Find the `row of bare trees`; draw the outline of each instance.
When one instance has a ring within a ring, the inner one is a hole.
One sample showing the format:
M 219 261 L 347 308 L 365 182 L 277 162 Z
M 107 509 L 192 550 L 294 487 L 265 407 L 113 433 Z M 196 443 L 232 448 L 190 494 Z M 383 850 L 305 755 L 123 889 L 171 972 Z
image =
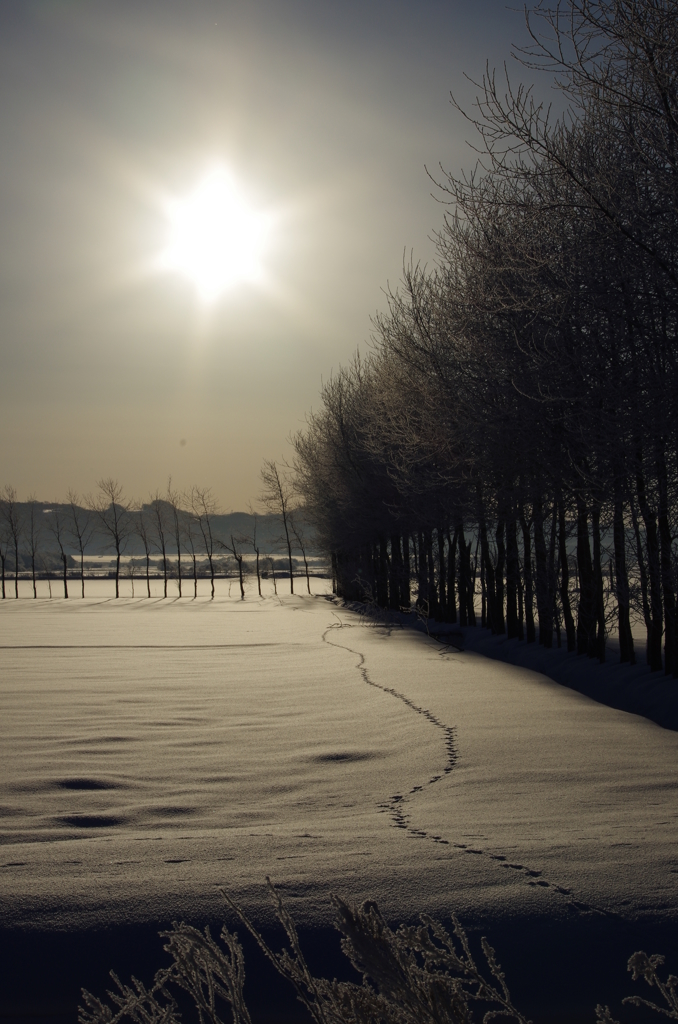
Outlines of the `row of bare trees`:
M 244 600 L 245 548 L 253 550 L 260 597 L 262 573 L 270 572 L 277 592 L 275 560 L 268 553 L 263 559 L 257 535 L 257 513 L 251 509 L 253 528 L 250 536 L 230 534 L 227 538 L 218 537 L 214 520 L 223 513 L 211 490 L 195 486 L 186 492 L 179 492 L 169 479 L 166 491 L 151 494 L 147 503 L 129 500 L 117 479 L 100 479 L 95 493 L 81 496 L 69 490 L 66 503 L 54 502 L 47 509 L 33 497 L 20 503 L 13 487 L 7 485 L 0 494 L 0 579 L 3 599 L 7 596 L 12 583 L 15 598 L 19 597 L 19 578 L 23 566 L 31 575 L 33 597 L 37 597 L 36 579 L 49 570 L 48 550 L 58 553 L 64 596 L 69 597 L 69 575 L 77 558 L 81 597 L 85 596 L 85 557 L 94 540 L 115 555 L 115 597 L 119 597 L 124 555 L 132 543 L 141 548 L 147 596 L 151 598 L 151 577 L 160 574 L 166 599 L 170 579 L 174 579 L 182 598 L 187 580 L 192 580 L 193 597 L 198 595 L 198 577 L 209 576 L 212 598 L 215 594 L 215 579 L 224 555 L 232 557 L 237 569 L 241 595 Z M 301 552 L 304 562 L 307 588 L 310 594 L 310 577 L 303 523 L 288 477 L 274 462 L 266 461 L 262 470 L 261 508 L 279 522 L 289 570 L 290 590 L 294 593 L 294 550 Z
M 568 649 L 603 660 L 608 632 L 617 631 L 621 661 L 634 663 L 633 621 L 645 623 L 647 663 L 678 678 L 677 586 L 678 460 L 678 6 L 668 0 L 566 0 L 552 11 L 542 5 L 527 14 L 532 44 L 519 55 L 525 67 L 554 75 L 566 112 L 555 120 L 528 89 L 484 75 L 473 123 L 479 134 L 480 160 L 474 172 L 460 178 L 442 172 L 441 189 L 451 208 L 437 237 L 438 260 L 433 270 L 410 264 L 386 314 L 376 319 L 371 353 L 333 376 L 322 390 L 323 405 L 295 439 L 297 486 L 332 558 L 339 593 L 396 608 L 415 602 L 440 619 L 488 625 L 494 632 L 551 645 L 564 637 Z
M 214 591 L 216 539 L 213 534 L 212 521 L 219 511 L 217 503 L 209 490 L 195 487 L 184 496 L 173 489 L 170 479 L 166 493 L 155 492 L 146 503 L 134 502 L 125 497 L 122 485 L 111 477 L 98 482 L 96 494 L 81 496 L 69 490 L 66 503 L 55 502 L 47 509 L 33 497 L 22 503 L 11 486 L 6 486 L 0 495 L 0 567 L 3 599 L 7 595 L 8 567 L 11 563 L 14 593 L 18 598 L 18 583 L 22 563 L 28 566 L 32 578 L 33 596 L 37 596 L 36 577 L 48 567 L 47 549 L 57 549 L 62 571 L 64 596 L 68 597 L 69 567 L 75 550 L 78 562 L 81 597 L 85 595 L 85 556 L 95 537 L 115 555 L 115 591 L 119 597 L 122 558 L 133 536 L 140 541 L 144 551 L 147 592 L 150 597 L 151 558 L 159 557 L 166 598 L 168 579 L 171 573 L 170 550 L 176 555 L 176 576 L 181 597 L 183 572 L 181 562 L 182 552 L 192 564 L 192 575 L 197 589 L 198 558 L 206 558 Z

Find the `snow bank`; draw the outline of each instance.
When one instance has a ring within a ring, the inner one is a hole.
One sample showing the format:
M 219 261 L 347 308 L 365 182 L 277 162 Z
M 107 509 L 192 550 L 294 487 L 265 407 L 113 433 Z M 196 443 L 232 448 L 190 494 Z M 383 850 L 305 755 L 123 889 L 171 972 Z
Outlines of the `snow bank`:
M 646 663 L 644 639 L 639 636 L 634 637 L 637 662 L 635 666 L 619 663 L 618 643 L 613 639 L 608 642 L 605 663 L 568 652 L 564 647 L 547 650 L 536 643 L 532 644 L 491 635 L 489 630 L 469 627 L 462 630 L 464 649 L 475 651 L 485 656 L 536 671 L 605 705 L 646 717 L 667 729 L 678 730 L 678 681 L 659 672 L 651 672 Z

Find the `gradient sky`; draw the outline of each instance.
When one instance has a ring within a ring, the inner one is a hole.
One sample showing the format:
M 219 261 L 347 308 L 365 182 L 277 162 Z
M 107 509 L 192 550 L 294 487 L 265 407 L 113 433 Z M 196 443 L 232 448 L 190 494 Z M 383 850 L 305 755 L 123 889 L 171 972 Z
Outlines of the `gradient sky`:
M 318 404 L 321 382 L 369 338 L 371 314 L 384 306 L 383 287 L 398 282 L 405 249 L 426 262 L 434 254 L 430 236 L 444 216 L 424 169 L 472 167 L 471 129 L 449 103 L 450 89 L 469 107 L 475 92 L 463 75 L 481 76 L 487 59 L 498 68 L 525 36 L 523 17 L 500 0 L 388 0 L 0 0 L 0 430 L 0 483 L 45 500 L 63 499 L 69 487 L 89 492 L 101 476 L 118 477 L 129 496 L 144 498 L 167 484 L 211 486 L 226 510 L 240 510 L 258 495 L 261 461 L 290 455 L 286 439 Z M 214 162 L 229 167 L 253 207 L 272 213 L 275 222 L 265 260 L 266 281 L 237 287 L 206 309 L 189 280 L 152 269 L 167 237 L 166 200 L 187 195 Z

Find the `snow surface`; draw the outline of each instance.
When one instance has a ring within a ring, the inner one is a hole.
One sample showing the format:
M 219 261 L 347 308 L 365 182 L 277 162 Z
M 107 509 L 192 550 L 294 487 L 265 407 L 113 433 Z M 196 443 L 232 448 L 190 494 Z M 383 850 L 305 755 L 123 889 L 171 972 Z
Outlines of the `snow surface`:
M 373 895 L 388 915 L 401 920 L 427 910 L 442 915 L 548 914 L 620 914 L 627 920 L 674 918 L 678 904 L 678 735 L 634 715 L 605 707 L 536 673 L 441 647 L 420 633 L 372 624 L 323 596 L 252 597 L 243 602 L 223 595 L 214 600 L 7 600 L 0 605 L 1 689 L 0 875 L 5 926 L 44 929 L 221 915 L 221 885 L 262 920 L 269 911 L 262 883 L 266 873 L 285 887 L 297 920 L 324 924 L 330 919 L 329 890 L 357 899 Z
M 260 600 L 250 582 L 244 603 L 232 581 L 218 580 L 216 600 L 112 598 L 112 580 L 88 581 L 89 598 L 0 601 L 0 961 L 5 965 L 0 1010 L 7 1019 L 73 1021 L 81 983 L 102 994 L 108 967 L 149 978 L 162 959 L 156 925 L 181 918 L 197 923 L 229 919 L 219 887 L 223 887 L 266 929 L 273 920 L 263 878 L 272 876 L 312 948 L 328 951 L 332 890 L 354 901 L 375 897 L 390 921 L 412 920 L 425 910 L 444 920 L 451 910 L 494 941 L 518 1002 L 540 1024 L 592 1020 L 594 1003 L 634 990 L 624 974 L 625 959 L 638 947 L 667 954 L 674 970 L 678 885 L 678 734 L 631 713 L 605 706 L 532 670 L 438 644 L 423 632 L 365 618 L 330 597 L 327 581 L 315 579 L 313 596 L 271 593 Z M 537 659 L 548 671 L 560 658 L 486 637 L 478 629 L 465 638 L 496 656 Z M 598 670 L 587 658 L 567 662 L 587 686 Z M 275 992 L 257 1020 L 296 1020 L 294 1008 L 275 1018 Z M 120 967 L 121 945 L 132 958 Z

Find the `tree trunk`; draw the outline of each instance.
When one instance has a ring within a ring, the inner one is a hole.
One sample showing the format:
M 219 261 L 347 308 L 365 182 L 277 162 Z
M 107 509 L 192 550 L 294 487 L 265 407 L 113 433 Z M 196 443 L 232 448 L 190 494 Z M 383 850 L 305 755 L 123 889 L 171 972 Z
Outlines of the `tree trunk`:
M 672 560 L 671 554 L 672 542 L 669 514 L 668 483 L 666 466 L 663 449 L 658 445 L 656 459 L 659 499 L 658 525 L 660 544 L 660 558 L 662 589 L 664 612 L 664 650 L 666 675 L 678 675 L 678 659 L 675 645 L 676 637 L 676 603 L 673 583 Z
M 62 552 L 63 570 L 64 597 L 67 600 L 69 596 L 68 591 L 68 581 L 67 577 L 68 567 L 67 558 L 66 554 Z
M 577 654 L 588 654 L 595 651 L 595 630 L 596 620 L 595 587 L 589 540 L 588 520 L 586 507 L 581 495 L 576 495 L 577 511 L 577 558 L 579 578 L 579 602 L 577 622 Z
M 648 591 L 648 580 L 647 569 L 643 555 L 642 544 L 637 514 L 633 498 L 631 498 L 631 508 L 632 520 L 636 544 L 636 555 L 638 564 L 640 580 L 643 614 L 646 630 L 646 663 L 650 665 L 650 639 L 652 628 L 652 621 L 649 602 Z
M 455 586 L 456 552 L 458 540 L 458 534 L 456 529 L 452 538 L 448 527 L 447 534 L 448 547 L 447 560 L 447 573 L 448 577 L 447 586 L 448 612 L 450 623 L 456 624 L 457 620 L 457 612 Z
M 475 602 L 475 584 L 477 572 L 479 537 L 476 544 L 473 572 L 471 572 L 470 560 L 471 544 L 470 540 L 468 544 L 468 554 L 467 558 L 468 578 L 469 581 L 467 589 L 468 611 L 468 616 L 469 626 L 476 627 Z
M 115 583 L 115 596 L 117 600 L 119 597 L 119 581 L 120 575 L 121 553 L 120 549 L 119 544 L 116 537 L 116 560 Z
M 181 558 L 181 554 L 179 538 L 177 536 L 177 566 L 178 582 L 179 598 L 183 597 L 182 596 L 182 581 Z
M 388 605 L 391 610 L 399 611 L 401 605 L 402 561 L 400 542 L 400 538 L 398 534 L 392 534 L 390 540 L 390 568 L 388 592 Z
M 636 482 L 638 502 L 645 529 L 645 534 L 648 568 L 651 617 L 650 631 L 648 638 L 649 664 L 652 671 L 661 671 L 663 666 L 661 645 L 663 621 L 663 614 L 661 588 L 661 570 L 658 533 L 656 520 L 648 505 L 644 477 L 640 468 L 642 456 L 639 455 Z
M 558 514 L 559 518 L 558 529 L 558 535 L 560 570 L 560 591 L 568 652 L 574 652 L 577 646 L 575 625 L 571 607 L 569 592 L 569 567 L 566 542 L 567 538 L 566 531 L 566 524 L 564 503 L 561 497 L 558 503 Z
M 304 563 L 305 576 L 307 584 L 307 591 L 309 595 L 311 594 L 310 581 L 310 573 L 307 558 L 305 551 L 305 545 L 299 541 L 299 545 Z M 258 553 L 257 555 L 257 574 L 258 572 Z
M 458 541 L 459 553 L 458 586 L 459 604 L 459 622 L 461 627 L 465 627 L 469 625 L 468 618 L 468 602 L 467 589 L 466 564 L 466 545 L 463 526 L 463 522 L 460 519 L 455 532 Z
M 442 621 L 449 621 L 449 614 L 446 590 L 446 570 L 444 546 L 444 530 L 439 526 L 436 531 L 437 535 L 438 557 L 438 592 L 439 614 Z
M 260 553 L 258 548 L 255 548 L 256 564 L 256 573 L 257 577 L 258 593 L 259 597 L 262 597 L 261 587 L 260 564 Z M 336 592 L 335 588 L 336 584 L 333 573 L 333 593 Z
M 508 639 L 515 639 L 520 637 L 522 621 L 519 628 L 518 598 L 519 563 L 516 520 L 512 512 L 506 522 L 506 622 Z
M 628 576 L 626 561 L 626 542 L 623 511 L 623 504 L 619 487 L 616 485 L 613 529 L 615 576 L 615 586 L 618 615 L 618 626 L 620 649 L 620 663 L 626 663 L 635 664 L 635 656 L 633 640 L 630 623 L 630 600 Z
M 536 593 L 539 624 L 539 643 L 547 648 L 551 648 L 553 641 L 553 606 L 549 576 L 547 553 L 544 532 L 543 512 L 541 499 L 533 502 L 534 537 L 536 576 Z
M 388 585 L 388 576 L 389 578 L 387 547 L 385 538 L 380 537 L 375 547 L 375 552 L 376 556 L 375 560 L 376 580 L 376 594 L 377 604 L 383 608 L 388 608 L 389 604 Z
M 503 519 L 498 519 L 495 535 L 497 548 L 497 563 L 495 575 L 495 587 L 496 603 L 495 614 L 497 627 L 496 632 L 500 634 L 504 633 L 506 629 L 504 610 L 504 585 L 505 575 L 506 553 L 504 534 L 505 526 Z
M 533 602 L 534 598 L 533 589 L 532 565 L 530 528 L 523 511 L 521 515 L 521 526 L 523 537 L 523 567 L 525 592 L 524 596 L 526 631 L 526 643 L 533 643 L 536 639 Z
M 593 556 L 593 575 L 595 602 L 596 631 L 591 656 L 597 657 L 600 663 L 605 663 L 605 615 L 601 544 L 600 525 L 600 507 L 596 504 L 592 510 Z
M 423 535 L 420 530 L 417 535 L 417 571 L 418 591 L 416 605 L 419 610 L 425 610 L 427 615 L 429 614 L 427 595 L 426 577 L 425 554 L 425 549 Z
M 245 601 L 245 594 L 242 563 L 243 561 L 242 555 L 236 556 L 236 560 L 238 565 L 239 579 L 239 583 L 241 598 L 241 600 Z
M 294 594 L 293 573 L 293 567 L 291 543 L 287 521 L 287 517 L 283 516 L 283 522 L 285 531 L 287 548 L 290 579 L 290 593 Z
M 549 546 L 548 569 L 549 602 L 552 610 L 553 619 L 553 623 L 557 633 L 558 646 L 561 646 L 560 637 L 560 622 L 557 607 L 557 581 L 558 573 L 556 567 L 556 538 L 557 516 L 557 504 L 554 498 L 552 510 Z
M 497 634 L 499 630 L 496 620 L 496 603 L 495 576 L 490 553 L 485 520 L 481 518 L 479 524 L 481 551 L 481 561 L 484 568 L 486 596 L 487 625 L 493 634 Z
M 402 607 L 409 610 L 411 603 L 410 576 L 411 567 L 410 564 L 410 544 L 408 532 L 404 532 L 402 536 L 402 566 L 403 574 L 401 583 L 400 592 Z
M 428 570 L 428 576 L 427 591 L 429 607 L 429 616 L 434 619 L 439 619 L 439 611 L 438 594 L 435 576 L 435 563 L 433 551 L 433 534 L 432 530 L 425 531 L 426 553 L 426 558 Z

